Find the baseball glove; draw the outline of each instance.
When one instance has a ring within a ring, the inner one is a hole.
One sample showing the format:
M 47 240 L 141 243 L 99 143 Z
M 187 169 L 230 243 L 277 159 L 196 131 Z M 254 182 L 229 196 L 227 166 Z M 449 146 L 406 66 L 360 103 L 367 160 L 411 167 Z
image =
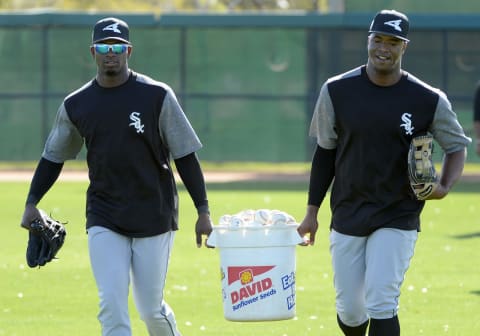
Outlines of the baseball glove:
M 32 221 L 27 229 L 29 230 L 29 237 L 26 254 L 27 264 L 31 267 L 43 266 L 52 260 L 63 245 L 66 234 L 65 228 L 63 224 L 53 219 L 40 209 L 41 218 L 37 218 Z
M 412 139 L 408 154 L 408 173 L 411 187 L 415 195 L 418 200 L 424 200 L 430 196 L 434 192 L 438 185 L 438 179 L 432 159 L 433 147 L 433 136 L 429 134 L 426 135 L 418 136 Z

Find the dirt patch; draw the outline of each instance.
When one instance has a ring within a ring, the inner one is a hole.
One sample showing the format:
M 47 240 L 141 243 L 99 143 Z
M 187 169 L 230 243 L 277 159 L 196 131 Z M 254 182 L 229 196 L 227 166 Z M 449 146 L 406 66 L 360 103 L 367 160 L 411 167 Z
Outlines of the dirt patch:
M 204 172 L 206 183 L 214 183 L 246 181 L 306 181 L 308 178 L 307 174 L 272 173 L 244 172 L 237 172 L 219 171 L 211 172 L 208 171 Z M 34 171 L 24 170 L 19 171 L 11 170 L 0 171 L 0 181 L 31 181 Z M 59 179 L 61 181 L 88 181 L 88 173 L 85 171 L 75 171 L 65 170 L 60 174 Z M 180 179 L 177 175 L 176 179 Z
M 309 173 L 283 173 L 261 172 L 239 172 L 217 171 L 206 171 L 204 174 L 207 183 L 225 183 L 230 182 L 253 181 L 280 182 L 308 182 L 309 178 Z M 0 171 L 0 181 L 30 181 L 33 176 L 33 171 L 25 170 L 18 171 L 12 170 Z M 61 173 L 59 180 L 62 181 L 88 181 L 88 175 L 86 171 L 80 171 L 66 170 Z M 480 174 L 473 174 L 464 174 L 461 179 L 462 182 L 480 182 Z M 180 179 L 177 175 L 176 179 Z

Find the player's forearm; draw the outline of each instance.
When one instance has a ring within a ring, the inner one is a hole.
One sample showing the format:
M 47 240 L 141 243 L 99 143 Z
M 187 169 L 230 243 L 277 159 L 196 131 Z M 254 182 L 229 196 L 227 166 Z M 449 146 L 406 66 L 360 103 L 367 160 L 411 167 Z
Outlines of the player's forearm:
M 328 150 L 317 146 L 312 161 L 309 184 L 308 201 L 308 205 L 318 207 L 320 206 L 326 194 L 335 174 L 335 162 L 336 150 Z
M 318 213 L 320 208 L 318 206 L 312 205 L 308 205 L 306 211 L 306 217 L 313 218 L 317 218 Z
M 197 209 L 199 214 L 209 212 L 208 202 L 206 188 L 203 173 L 201 169 L 200 164 L 194 152 L 184 157 L 175 160 L 175 164 L 178 172 Z
M 458 181 L 462 174 L 466 157 L 466 150 L 462 150 L 445 155 L 443 162 L 440 183 L 448 192 L 454 184 Z
M 56 163 L 48 160 L 44 158 L 41 158 L 35 171 L 31 184 L 29 192 L 27 197 L 26 204 L 30 204 L 37 205 L 50 188 L 55 182 L 60 174 L 63 167 L 63 163 Z

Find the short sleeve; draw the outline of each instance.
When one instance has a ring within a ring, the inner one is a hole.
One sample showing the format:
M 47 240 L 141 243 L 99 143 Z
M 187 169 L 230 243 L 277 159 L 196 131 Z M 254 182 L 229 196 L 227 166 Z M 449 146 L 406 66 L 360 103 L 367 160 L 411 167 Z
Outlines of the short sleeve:
M 159 128 L 162 139 L 174 159 L 180 158 L 197 151 L 202 148 L 202 144 L 181 107 L 172 89 L 167 86 L 167 93 L 164 100 L 160 114 L 159 123 Z
M 458 120 L 456 113 L 452 109 L 451 104 L 445 94 L 439 90 L 439 98 L 430 131 L 445 153 L 449 154 L 450 153 L 462 150 L 471 142 L 471 139 L 465 135 L 464 131 Z
M 62 163 L 70 159 L 75 159 L 82 147 L 83 143 L 83 139 L 78 130 L 69 118 L 63 102 L 59 107 L 53 127 L 47 139 L 42 156 L 47 160 L 58 163 Z
M 335 118 L 333 106 L 328 89 L 328 82 L 323 84 L 323 85 L 316 103 L 310 127 L 309 136 L 316 138 L 317 144 L 321 147 L 327 149 L 333 149 L 337 147 L 337 141 L 338 137 L 335 128 Z

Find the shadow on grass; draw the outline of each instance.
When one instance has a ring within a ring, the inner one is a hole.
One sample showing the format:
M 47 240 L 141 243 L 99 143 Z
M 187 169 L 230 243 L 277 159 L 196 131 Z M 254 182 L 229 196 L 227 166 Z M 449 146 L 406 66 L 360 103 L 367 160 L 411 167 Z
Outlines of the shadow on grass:
M 471 294 L 475 295 L 480 296 L 480 290 L 476 290 L 474 291 L 470 291 L 470 295 Z
M 453 187 L 452 192 L 456 192 L 475 193 L 480 193 L 480 181 L 460 181 Z
M 471 233 L 459 235 L 456 235 L 452 236 L 453 238 L 463 240 L 465 239 L 480 238 L 480 232 L 475 232 Z

